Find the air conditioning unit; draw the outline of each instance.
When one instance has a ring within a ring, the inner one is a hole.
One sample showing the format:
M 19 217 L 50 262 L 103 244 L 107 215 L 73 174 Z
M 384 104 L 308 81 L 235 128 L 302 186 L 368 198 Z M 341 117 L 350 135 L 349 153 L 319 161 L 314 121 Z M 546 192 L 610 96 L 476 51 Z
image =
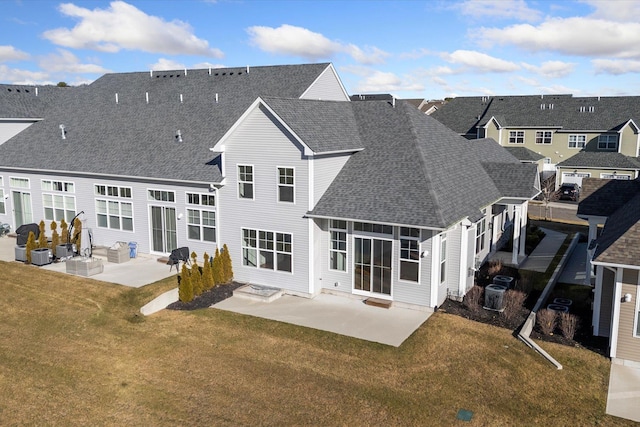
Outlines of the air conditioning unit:
M 515 286 L 515 281 L 514 277 L 503 275 L 498 275 L 493 278 L 493 284 L 502 285 L 507 287 L 507 289 L 513 288 L 514 284 Z
M 508 287 L 498 284 L 491 284 L 486 286 L 484 296 L 484 308 L 488 310 L 503 312 L 504 308 L 504 295 Z
M 548 310 L 552 310 L 557 312 L 558 313 L 568 313 L 569 311 L 569 307 L 565 305 L 557 304 L 549 304 L 547 307 Z

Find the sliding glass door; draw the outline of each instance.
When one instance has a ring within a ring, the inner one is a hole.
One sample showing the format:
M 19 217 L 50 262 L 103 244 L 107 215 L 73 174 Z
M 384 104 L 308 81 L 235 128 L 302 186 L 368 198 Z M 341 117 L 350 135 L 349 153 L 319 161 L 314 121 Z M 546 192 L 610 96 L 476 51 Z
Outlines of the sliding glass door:
M 392 241 L 365 237 L 354 237 L 354 289 L 362 291 L 386 295 L 391 295 L 392 262 Z
M 177 248 L 176 217 L 175 208 L 162 206 L 150 206 L 151 212 L 151 220 L 152 250 L 155 252 L 168 253 Z

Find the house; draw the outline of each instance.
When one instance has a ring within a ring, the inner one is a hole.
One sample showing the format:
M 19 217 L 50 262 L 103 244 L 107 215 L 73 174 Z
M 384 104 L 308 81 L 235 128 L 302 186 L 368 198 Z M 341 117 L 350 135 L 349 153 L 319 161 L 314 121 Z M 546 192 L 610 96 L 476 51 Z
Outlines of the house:
M 29 104 L 18 118 L 32 122 L 0 144 L 0 187 L 7 196 L 0 219 L 15 227 L 23 223 L 69 219 L 83 210 L 95 245 L 110 245 L 117 241 L 138 241 L 138 252 L 162 255 L 185 245 L 200 255 L 227 244 L 233 262 L 236 280 L 281 288 L 290 294 L 308 297 L 327 292 L 363 298 L 376 297 L 398 305 L 427 310 L 436 309 L 448 297 L 461 298 L 473 284 L 474 271 L 489 254 L 511 239 L 514 265 L 523 258 L 528 201 L 540 191 L 535 165 L 522 164 L 492 140 L 482 144 L 468 141 L 408 103 L 389 97 L 351 101 L 331 63 L 284 66 L 109 74 L 84 87 L 44 91 L 22 88 L 18 99 L 16 85 L 4 99 Z M 0 106 L 0 117 L 14 110 Z
M 609 337 L 609 356 L 617 363 L 640 367 L 640 179 L 630 180 L 610 180 L 591 178 L 583 180 L 584 197 L 578 208 L 578 216 L 589 221 L 589 244 L 588 256 L 590 264 L 595 271 L 592 329 L 595 336 Z M 591 268 L 588 267 L 587 278 L 591 276 Z
M 524 147 L 543 157 L 543 171 L 555 172 L 557 167 L 561 169 L 557 176 L 556 185 L 566 182 L 581 182 L 582 178 L 596 174 L 604 178 L 630 174 L 633 179 L 637 176 L 638 168 L 628 167 L 640 153 L 640 134 L 637 123 L 640 112 L 640 97 L 574 97 L 570 95 L 543 95 L 539 96 L 491 96 L 454 98 L 431 115 L 468 139 L 491 137 L 504 147 Z M 611 153 L 617 153 L 618 162 L 611 163 Z M 585 157 L 571 160 L 575 156 L 585 153 Z M 624 172 L 617 169 L 624 165 Z

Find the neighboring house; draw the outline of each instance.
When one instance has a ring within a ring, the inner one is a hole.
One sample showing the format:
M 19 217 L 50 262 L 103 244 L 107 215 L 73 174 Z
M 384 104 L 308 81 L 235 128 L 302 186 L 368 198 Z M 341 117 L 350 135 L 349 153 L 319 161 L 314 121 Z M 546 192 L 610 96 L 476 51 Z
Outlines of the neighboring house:
M 447 102 L 444 100 L 437 100 L 415 99 L 404 99 L 404 101 L 408 102 L 413 105 L 425 114 L 429 115 L 438 110 L 438 109 Z
M 583 178 L 598 178 L 607 179 L 630 180 L 636 179 L 640 170 L 640 162 L 637 158 L 629 157 L 617 152 L 609 152 L 603 153 L 588 151 L 582 151 L 558 164 L 557 165 L 557 172 L 556 181 L 558 185 L 561 183 L 575 183 L 582 185 Z
M 541 96 L 528 96 L 462 97 L 453 99 L 431 115 L 446 125 L 468 139 L 491 137 L 504 147 L 525 147 L 544 157 L 542 168 L 546 171 L 555 171 L 556 165 L 563 164 L 578 153 L 590 152 L 606 155 L 590 157 L 589 166 L 599 170 L 604 175 L 612 175 L 616 168 L 607 167 L 608 153 L 617 153 L 632 158 L 638 157 L 640 148 L 640 133 L 636 123 L 640 112 L 640 97 L 574 97 L 570 95 L 545 95 Z M 558 184 L 562 183 L 562 175 L 558 174 Z
M 595 281 L 592 326 L 594 335 L 609 338 L 609 357 L 622 363 L 640 366 L 640 180 L 622 181 L 589 178 L 583 181 L 584 197 L 578 208 L 578 216 L 589 221 L 589 244 L 588 258 L 595 271 Z M 588 261 L 587 274 L 588 279 L 591 283 L 591 269 Z M 604 227 L 598 235 L 599 228 L 603 223 Z
M 306 65 L 144 73 L 108 74 L 90 85 L 54 94 L 44 100 L 44 115 L 29 117 L 34 123 L 0 145 L 0 188 L 10 196 L 0 212 L 0 221 L 18 224 L 71 217 L 84 210 L 96 245 L 110 245 L 117 241 L 138 241 L 140 252 L 163 255 L 177 247 L 186 246 L 200 255 L 228 244 L 236 280 L 282 288 L 288 293 L 308 297 L 324 292 L 390 300 L 397 304 L 427 310 L 436 309 L 449 296 L 460 299 L 473 284 L 474 270 L 512 236 L 514 265 L 523 258 L 528 201 L 540 191 L 535 166 L 521 163 L 493 141 L 469 142 L 408 103 L 387 98 L 351 102 L 331 64 Z

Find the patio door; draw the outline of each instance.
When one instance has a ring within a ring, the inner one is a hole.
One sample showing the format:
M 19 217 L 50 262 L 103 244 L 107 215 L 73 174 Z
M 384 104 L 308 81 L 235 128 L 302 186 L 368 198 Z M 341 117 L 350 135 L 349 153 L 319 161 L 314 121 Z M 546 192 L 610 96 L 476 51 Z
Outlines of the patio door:
M 15 228 L 17 228 L 24 224 L 28 224 L 33 222 L 32 208 L 31 201 L 31 197 L 30 193 L 26 193 L 18 191 L 13 191 L 12 194 L 13 207 L 15 220 Z
M 386 240 L 362 237 L 354 237 L 354 289 L 360 291 L 384 295 L 391 295 L 392 260 L 392 241 Z
M 151 212 L 151 221 L 150 221 L 152 241 L 152 250 L 155 252 L 168 253 L 177 248 L 176 217 L 175 208 L 162 206 L 150 206 Z

